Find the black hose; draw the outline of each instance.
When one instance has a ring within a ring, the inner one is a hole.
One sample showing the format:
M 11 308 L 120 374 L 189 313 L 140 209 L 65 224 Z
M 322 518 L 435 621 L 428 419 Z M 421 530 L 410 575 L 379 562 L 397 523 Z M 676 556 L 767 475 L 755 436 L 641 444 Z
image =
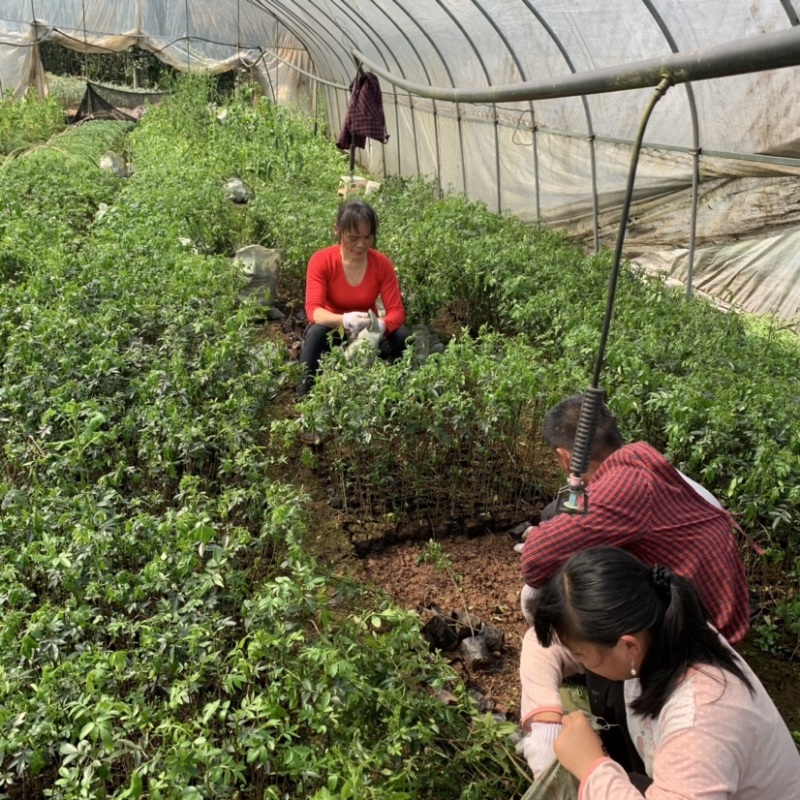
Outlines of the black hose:
M 574 441 L 570 466 L 571 484 L 574 488 L 588 468 L 597 420 L 597 410 L 605 398 L 605 392 L 600 387 L 600 374 L 602 369 L 615 300 L 616 290 L 622 257 L 623 244 L 630 210 L 637 166 L 645 130 L 652 112 L 656 104 L 664 95 L 673 82 L 668 76 L 664 76 L 658 85 L 642 117 L 633 146 L 627 184 L 622 208 L 619 228 L 610 277 L 606 308 L 601 331 L 601 337 L 595 362 L 591 388 L 586 390 Z M 570 508 L 578 506 L 573 496 Z
M 615 299 L 617 283 L 620 269 L 623 245 L 631 203 L 636 171 L 643 138 L 646 127 L 654 107 L 672 84 L 671 78 L 665 76 L 657 86 L 649 104 L 641 120 L 633 146 L 628 176 L 628 181 L 622 209 L 619 228 L 610 278 L 606 309 L 601 334 L 601 338 L 595 363 L 592 387 L 598 387 Z
M 605 393 L 603 389 L 595 387 L 591 387 L 584 392 L 584 396 L 572 451 L 570 466 L 570 472 L 573 476 L 580 477 L 587 471 L 597 424 L 597 410 L 604 401 Z

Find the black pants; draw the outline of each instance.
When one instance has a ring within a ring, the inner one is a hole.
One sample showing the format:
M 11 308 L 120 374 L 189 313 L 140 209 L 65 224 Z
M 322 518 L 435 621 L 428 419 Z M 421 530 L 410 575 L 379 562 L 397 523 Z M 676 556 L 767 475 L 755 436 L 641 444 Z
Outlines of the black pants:
M 299 360 L 304 367 L 305 372 L 297 388 L 297 394 L 301 397 L 308 393 L 313 384 L 318 369 L 321 356 L 325 353 L 330 351 L 332 345 L 341 346 L 346 342 L 339 329 L 332 329 L 324 325 L 312 323 L 306 329 L 304 336 L 304 341 Z M 410 331 L 402 326 L 386 336 L 382 337 L 379 344 L 379 355 L 383 360 L 393 361 L 401 356 L 405 349 L 407 339 L 410 335 Z
M 647 780 L 644 765 L 630 737 L 627 726 L 627 715 L 622 681 L 612 681 L 587 671 L 586 678 L 591 713 L 606 723 L 599 732 L 605 749 L 609 756 L 627 771 Z M 641 788 L 637 782 L 632 780 L 637 788 Z

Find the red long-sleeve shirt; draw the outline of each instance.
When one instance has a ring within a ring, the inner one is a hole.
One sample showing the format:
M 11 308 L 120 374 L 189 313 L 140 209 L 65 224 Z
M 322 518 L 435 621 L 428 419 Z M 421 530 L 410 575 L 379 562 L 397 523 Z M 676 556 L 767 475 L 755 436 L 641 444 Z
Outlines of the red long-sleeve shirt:
M 642 441 L 623 447 L 604 460 L 588 485 L 589 513 L 585 515 L 561 514 L 531 529 L 524 544 L 521 562 L 524 579 L 530 586 L 539 587 L 555 573 L 564 561 L 578 551 L 594 546 L 613 545 L 627 550 L 648 564 L 662 564 L 693 581 L 716 628 L 734 645 L 742 641 L 749 629 L 749 597 L 743 565 L 733 533 L 733 522 L 725 510 L 712 505 L 692 488 L 658 451 Z
M 315 252 L 308 262 L 305 303 L 306 317 L 313 322 L 315 309 L 323 308 L 337 315 L 353 311 L 366 311 L 371 309 L 377 314 L 376 301 L 379 294 L 386 313 L 384 319 L 387 335 L 400 328 L 405 323 L 405 311 L 394 266 L 388 257 L 376 250 L 370 249 L 367 255 L 367 268 L 363 279 L 358 286 L 352 286 L 345 277 L 339 245 L 335 245 Z

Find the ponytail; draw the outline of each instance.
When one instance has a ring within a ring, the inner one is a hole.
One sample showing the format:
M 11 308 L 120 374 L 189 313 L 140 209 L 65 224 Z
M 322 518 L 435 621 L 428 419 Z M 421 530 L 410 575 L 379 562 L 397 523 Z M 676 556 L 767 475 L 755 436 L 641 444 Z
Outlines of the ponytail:
M 752 693 L 753 688 L 734 654 L 708 624 L 708 617 L 691 582 L 662 565 L 648 566 L 626 551 L 612 547 L 597 547 L 580 552 L 568 560 L 559 572 L 542 589 L 534 619 L 534 627 L 540 642 L 546 647 L 557 640 L 566 645 L 584 643 L 610 648 L 624 635 L 645 632 L 651 637 L 648 651 L 639 669 L 641 693 L 631 706 L 636 713 L 652 717 L 658 714 L 690 667 L 705 665 L 717 667 L 739 678 Z

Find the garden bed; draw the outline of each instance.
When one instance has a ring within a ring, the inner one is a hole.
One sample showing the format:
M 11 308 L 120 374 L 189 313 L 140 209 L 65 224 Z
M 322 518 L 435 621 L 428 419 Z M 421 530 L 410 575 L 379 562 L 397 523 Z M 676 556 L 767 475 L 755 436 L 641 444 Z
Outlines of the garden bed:
M 488 668 L 470 672 L 456 656 L 453 661 L 469 687 L 475 691 L 488 710 L 498 712 L 514 722 L 519 720 L 519 660 L 521 640 L 525 630 L 519 604 L 519 592 L 522 584 L 519 557 L 512 549 L 513 541 L 508 533 L 494 533 L 479 537 L 453 536 L 436 540 L 450 565 L 445 571 L 424 558 L 428 543 L 411 542 L 384 548 L 381 552 L 371 554 L 359 562 L 362 576 L 388 592 L 401 607 L 420 612 L 422 621 L 426 609 L 435 603 L 446 612 L 466 610 L 498 627 L 504 634 L 505 644 Z M 757 646 L 758 633 L 753 630 L 740 650 L 766 688 L 791 730 L 800 730 L 800 660 L 789 658 L 787 653 L 768 653 Z

